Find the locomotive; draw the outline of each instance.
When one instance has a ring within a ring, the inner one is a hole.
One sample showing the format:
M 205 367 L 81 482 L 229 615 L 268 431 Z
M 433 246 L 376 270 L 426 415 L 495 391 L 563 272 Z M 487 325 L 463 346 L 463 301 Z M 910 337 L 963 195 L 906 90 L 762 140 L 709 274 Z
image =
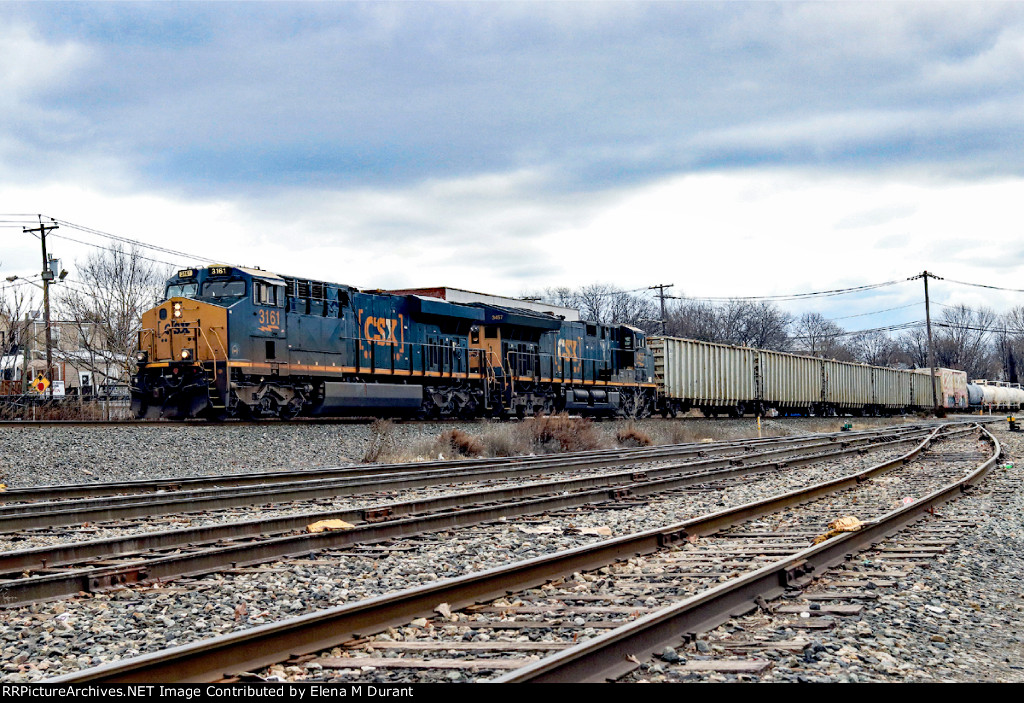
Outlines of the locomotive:
M 138 418 L 229 418 L 404 414 L 433 418 L 525 415 L 565 411 L 595 415 L 647 416 L 653 411 L 657 399 L 652 355 L 643 332 L 630 326 L 566 320 L 550 314 L 487 302 L 460 304 L 426 296 L 360 290 L 350 286 L 278 275 L 261 269 L 217 265 L 180 270 L 166 282 L 164 301 L 143 314 L 132 386 L 132 411 Z

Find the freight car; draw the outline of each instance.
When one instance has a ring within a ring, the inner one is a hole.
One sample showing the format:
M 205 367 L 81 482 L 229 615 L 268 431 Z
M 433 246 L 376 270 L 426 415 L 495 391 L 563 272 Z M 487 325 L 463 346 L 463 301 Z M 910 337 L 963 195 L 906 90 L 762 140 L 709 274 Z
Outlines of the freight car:
M 981 380 L 973 380 L 967 387 L 969 405 L 971 409 L 984 411 L 1001 410 L 1011 410 L 1018 411 L 1024 408 L 1024 392 L 1019 384 Z
M 259 269 L 214 266 L 181 270 L 167 282 L 164 301 L 143 314 L 132 391 L 132 408 L 137 418 L 243 417 L 405 414 L 429 417 L 523 416 L 532 413 L 567 411 L 589 414 L 649 415 L 654 405 L 653 359 L 643 332 L 633 327 L 564 320 L 549 314 L 486 303 L 458 304 L 429 297 L 360 290 L 346 285 L 282 276 Z
M 944 408 L 951 409 L 966 410 L 968 406 L 968 385 L 966 372 L 940 367 L 935 370 L 938 375 L 939 401 Z M 915 369 L 915 373 L 927 375 L 931 373 L 929 368 Z
M 846 414 L 861 415 L 886 415 L 933 407 L 930 374 L 839 361 L 766 350 L 669 337 L 650 337 L 649 344 L 655 357 L 655 378 L 658 388 L 657 409 L 666 417 L 695 408 L 712 417 L 722 414 L 737 417 L 747 413 L 814 416 Z

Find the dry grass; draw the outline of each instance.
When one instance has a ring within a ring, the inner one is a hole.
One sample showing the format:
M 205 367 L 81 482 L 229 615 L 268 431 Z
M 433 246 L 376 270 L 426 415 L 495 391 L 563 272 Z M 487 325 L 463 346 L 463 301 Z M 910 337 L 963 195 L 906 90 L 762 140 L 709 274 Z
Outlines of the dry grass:
M 836 432 L 848 418 L 820 418 L 800 421 L 763 419 L 760 434 L 754 419 L 744 421 L 702 420 L 691 421 L 633 420 L 598 424 L 589 418 L 571 417 L 563 415 L 531 418 L 521 422 L 485 422 L 478 425 L 478 430 L 448 429 L 435 436 L 398 444 L 390 437 L 391 423 L 380 420 L 372 426 L 372 436 L 366 457 L 376 456 L 375 461 L 404 462 L 483 457 L 505 457 L 585 451 L 604 448 L 716 442 L 750 438 L 780 436 L 813 432 Z M 866 426 L 873 426 L 878 423 L 860 423 Z
M 596 429 L 592 420 L 586 418 L 570 417 L 564 413 L 560 415 L 532 418 L 522 423 L 521 427 L 527 433 L 532 445 L 539 453 L 587 451 L 600 448 L 603 443 L 601 435 Z
M 632 420 L 616 433 L 616 439 L 620 446 L 625 447 L 636 447 L 649 446 L 653 444 L 653 440 L 649 434 L 640 430 Z
M 522 424 L 503 423 L 492 426 L 479 437 L 485 448 L 486 455 L 492 457 L 506 457 L 527 455 L 534 451 L 532 443 L 524 429 Z
M 390 420 L 377 419 L 370 425 L 371 437 L 362 459 L 363 463 L 372 463 L 394 461 L 395 450 L 394 425 Z
M 683 444 L 705 442 L 717 442 L 757 435 L 756 428 L 749 434 L 724 424 L 681 422 L 665 422 L 655 427 L 657 444 Z
M 116 402 L 108 404 L 96 401 L 79 402 L 74 399 L 49 403 L 20 405 L 13 403 L 0 404 L 0 420 L 28 420 L 65 421 L 114 420 L 128 419 L 132 416 L 126 404 Z
M 390 450 L 383 448 L 378 461 L 392 461 L 396 462 L 485 457 L 503 457 L 579 451 L 601 448 L 605 443 L 591 420 L 560 415 L 551 417 L 532 418 L 523 422 L 486 425 L 487 429 L 478 436 L 458 429 L 447 430 L 434 438 L 421 440 L 401 450 L 396 450 L 392 442 Z M 377 449 L 378 435 L 375 431 L 371 449 Z
M 458 429 L 452 429 L 440 435 L 437 439 L 439 447 L 439 452 L 453 458 L 462 457 L 470 458 L 482 456 L 485 452 L 485 446 L 480 439 Z

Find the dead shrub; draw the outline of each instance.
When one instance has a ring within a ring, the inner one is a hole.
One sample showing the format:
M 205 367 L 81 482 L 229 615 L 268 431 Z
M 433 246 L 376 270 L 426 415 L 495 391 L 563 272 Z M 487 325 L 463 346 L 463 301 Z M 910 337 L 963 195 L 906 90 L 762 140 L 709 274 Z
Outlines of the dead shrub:
M 602 443 L 600 434 L 594 426 L 592 421 L 586 418 L 570 417 L 564 413 L 559 415 L 533 418 L 523 423 L 524 430 L 529 433 L 533 447 L 539 451 L 575 452 L 592 450 L 600 447 Z
M 649 446 L 653 444 L 651 436 L 637 428 L 634 422 L 630 421 L 625 427 L 619 429 L 616 435 L 616 439 L 619 445 L 623 447 L 638 447 Z
M 496 457 L 507 457 L 527 455 L 534 451 L 532 444 L 532 439 L 523 424 L 514 424 L 508 423 L 495 426 L 483 434 L 479 439 L 484 445 L 487 456 Z
M 484 454 L 485 448 L 482 442 L 477 438 L 458 429 L 452 429 L 438 436 L 439 452 L 447 456 L 478 457 Z
M 371 424 L 371 438 L 362 459 L 362 463 L 375 463 L 380 462 L 393 454 L 395 446 L 395 440 L 393 431 L 394 425 L 390 420 L 378 419 Z

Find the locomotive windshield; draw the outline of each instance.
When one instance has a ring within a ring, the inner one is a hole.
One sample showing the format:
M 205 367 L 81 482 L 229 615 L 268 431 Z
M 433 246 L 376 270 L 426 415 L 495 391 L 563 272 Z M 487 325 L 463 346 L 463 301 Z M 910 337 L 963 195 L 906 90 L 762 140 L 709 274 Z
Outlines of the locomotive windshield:
M 186 283 L 184 284 L 172 284 L 167 286 L 165 299 L 169 299 L 174 297 L 195 298 L 198 291 L 198 283 Z
M 244 280 L 228 280 L 226 281 L 208 281 L 204 283 L 202 291 L 202 297 L 216 300 L 244 298 L 246 294 L 246 285 Z

